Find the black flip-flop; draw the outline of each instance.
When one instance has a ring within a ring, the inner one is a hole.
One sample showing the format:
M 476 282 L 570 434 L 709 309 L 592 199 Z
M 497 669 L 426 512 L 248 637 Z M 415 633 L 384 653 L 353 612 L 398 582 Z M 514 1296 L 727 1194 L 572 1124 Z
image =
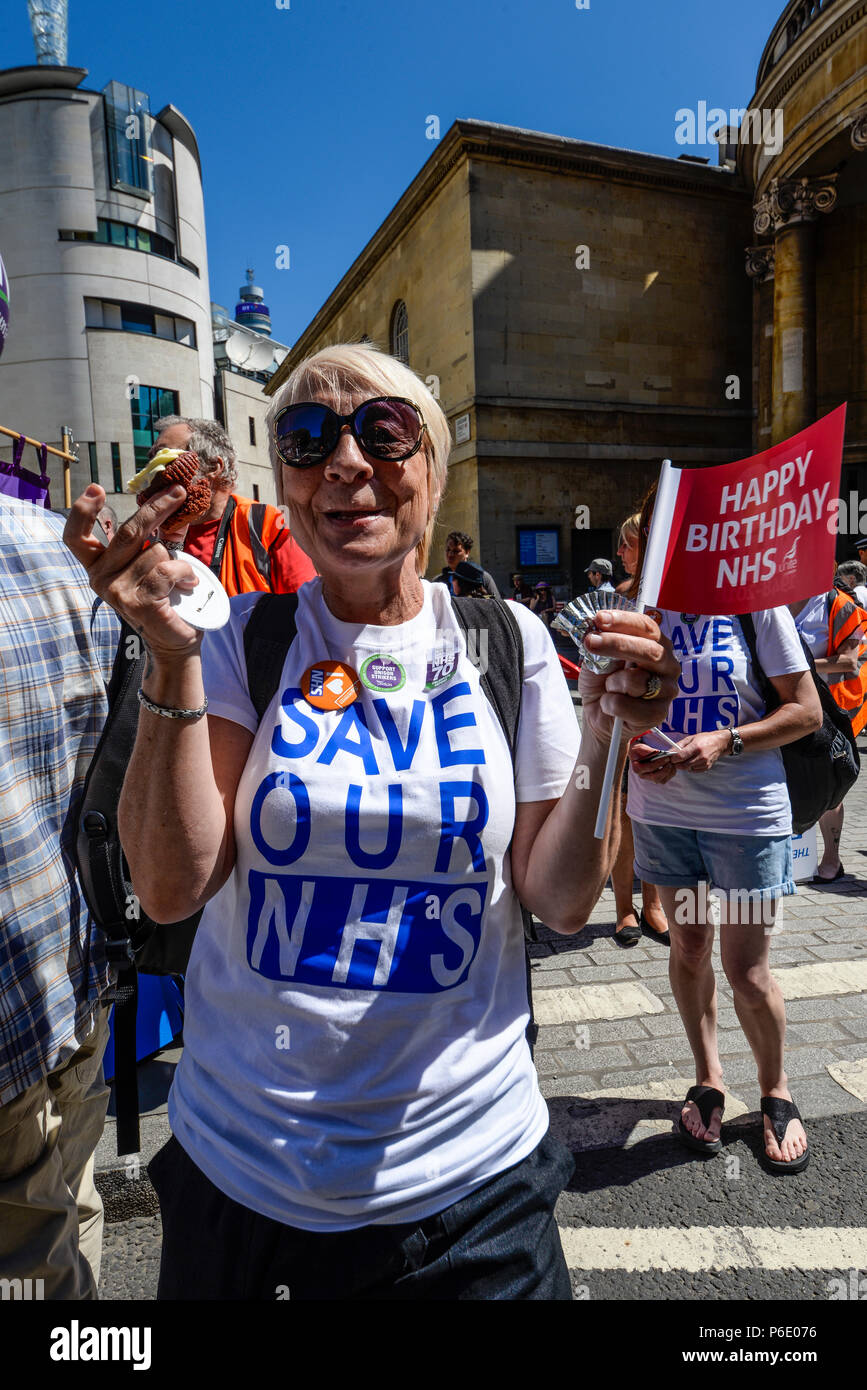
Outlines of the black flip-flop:
M 761 1098 L 761 1114 L 769 1117 L 778 1145 L 781 1149 L 789 1123 L 794 1119 L 803 1120 L 795 1103 L 778 1097 L 769 1096 Z M 800 1157 L 789 1162 L 782 1160 L 774 1160 L 769 1157 L 764 1146 L 764 1125 L 762 1131 L 763 1157 L 764 1165 L 769 1172 L 776 1174 L 792 1174 L 803 1171 L 807 1167 L 810 1157 L 810 1145 Z
M 713 1109 L 720 1108 L 724 1114 L 725 1094 L 715 1088 L 701 1085 L 695 1085 L 689 1089 L 682 1105 L 693 1102 L 699 1110 L 702 1123 L 706 1129 L 709 1127 Z M 684 1124 L 682 1116 L 679 1116 L 677 1133 L 682 1143 L 692 1150 L 709 1155 L 713 1155 L 719 1152 L 722 1146 L 721 1138 L 714 1141 L 701 1140 L 692 1134 Z

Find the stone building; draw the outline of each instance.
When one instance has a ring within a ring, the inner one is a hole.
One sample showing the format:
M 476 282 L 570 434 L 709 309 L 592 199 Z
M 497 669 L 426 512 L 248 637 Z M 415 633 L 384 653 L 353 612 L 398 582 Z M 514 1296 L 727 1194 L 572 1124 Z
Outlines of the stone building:
M 438 393 L 456 438 L 431 567 L 440 568 L 444 534 L 456 527 L 476 536 L 476 554 L 501 584 L 515 568 L 581 590 L 588 559 L 614 553 L 618 524 L 634 508 L 665 456 L 682 467 L 727 462 L 761 448 L 849 397 L 847 476 L 855 477 L 863 452 L 865 284 L 863 143 L 867 26 L 865 0 L 799 0 L 786 6 L 761 60 L 757 88 L 748 110 L 783 108 L 786 135 L 779 149 L 753 117 L 739 136 L 722 128 L 718 167 L 695 155 L 664 158 L 475 121 L 456 121 L 265 387 L 273 394 L 298 360 L 325 344 L 368 337 L 405 358 Z M 775 245 L 778 255 L 776 282 L 766 279 Z
M 785 135 L 780 152 L 767 152 L 761 145 L 741 143 L 737 166 L 753 200 L 756 241 L 747 252 L 747 268 L 753 282 L 753 366 L 756 412 L 753 437 L 757 450 L 790 435 L 845 401 L 849 402 L 841 493 L 845 500 L 853 489 L 867 498 L 867 4 L 862 0 L 793 0 L 780 15 L 761 58 L 751 107 L 782 111 Z M 839 556 L 854 553 L 842 535 Z

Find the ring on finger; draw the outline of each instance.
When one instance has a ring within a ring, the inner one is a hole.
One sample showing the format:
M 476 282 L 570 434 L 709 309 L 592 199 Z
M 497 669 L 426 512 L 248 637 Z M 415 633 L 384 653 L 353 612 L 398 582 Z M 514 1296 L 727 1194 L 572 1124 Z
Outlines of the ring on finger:
M 658 697 L 662 684 L 661 678 L 657 675 L 651 674 L 647 676 L 646 690 L 639 698 L 646 700 L 652 700 Z

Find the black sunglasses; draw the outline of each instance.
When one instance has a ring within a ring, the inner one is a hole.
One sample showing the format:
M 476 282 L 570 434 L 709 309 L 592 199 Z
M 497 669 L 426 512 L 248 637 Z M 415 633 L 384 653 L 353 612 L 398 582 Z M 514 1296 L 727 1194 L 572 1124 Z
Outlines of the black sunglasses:
M 335 450 L 343 425 L 349 425 L 353 436 L 364 451 L 379 461 L 403 462 L 419 450 L 427 426 L 415 404 L 403 398 L 383 397 L 364 401 L 349 415 L 341 416 L 324 404 L 312 402 L 294 404 L 279 412 L 274 421 L 275 449 L 282 462 L 293 468 L 307 468 L 321 462 Z

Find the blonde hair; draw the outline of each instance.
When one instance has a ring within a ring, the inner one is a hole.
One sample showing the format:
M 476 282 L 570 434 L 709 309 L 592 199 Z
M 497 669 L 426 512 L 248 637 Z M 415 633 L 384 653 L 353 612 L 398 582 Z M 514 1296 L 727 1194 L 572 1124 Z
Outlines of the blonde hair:
M 622 545 L 628 536 L 632 536 L 637 540 L 640 534 L 640 513 L 636 512 L 628 517 L 622 524 L 620 528 L 618 540 L 618 545 Z
M 407 365 L 371 344 L 338 344 L 324 348 L 298 364 L 278 391 L 266 416 L 270 456 L 278 498 L 282 503 L 282 467 L 274 445 L 274 421 L 278 413 L 288 405 L 326 395 L 339 412 L 346 411 L 348 398 L 360 394 L 398 396 L 412 401 L 419 409 L 427 427 L 422 446 L 426 459 L 429 505 L 426 529 L 416 548 L 416 570 L 422 576 L 427 568 L 436 515 L 446 484 L 448 458 L 452 443 L 448 422 L 439 404 L 423 382 Z

